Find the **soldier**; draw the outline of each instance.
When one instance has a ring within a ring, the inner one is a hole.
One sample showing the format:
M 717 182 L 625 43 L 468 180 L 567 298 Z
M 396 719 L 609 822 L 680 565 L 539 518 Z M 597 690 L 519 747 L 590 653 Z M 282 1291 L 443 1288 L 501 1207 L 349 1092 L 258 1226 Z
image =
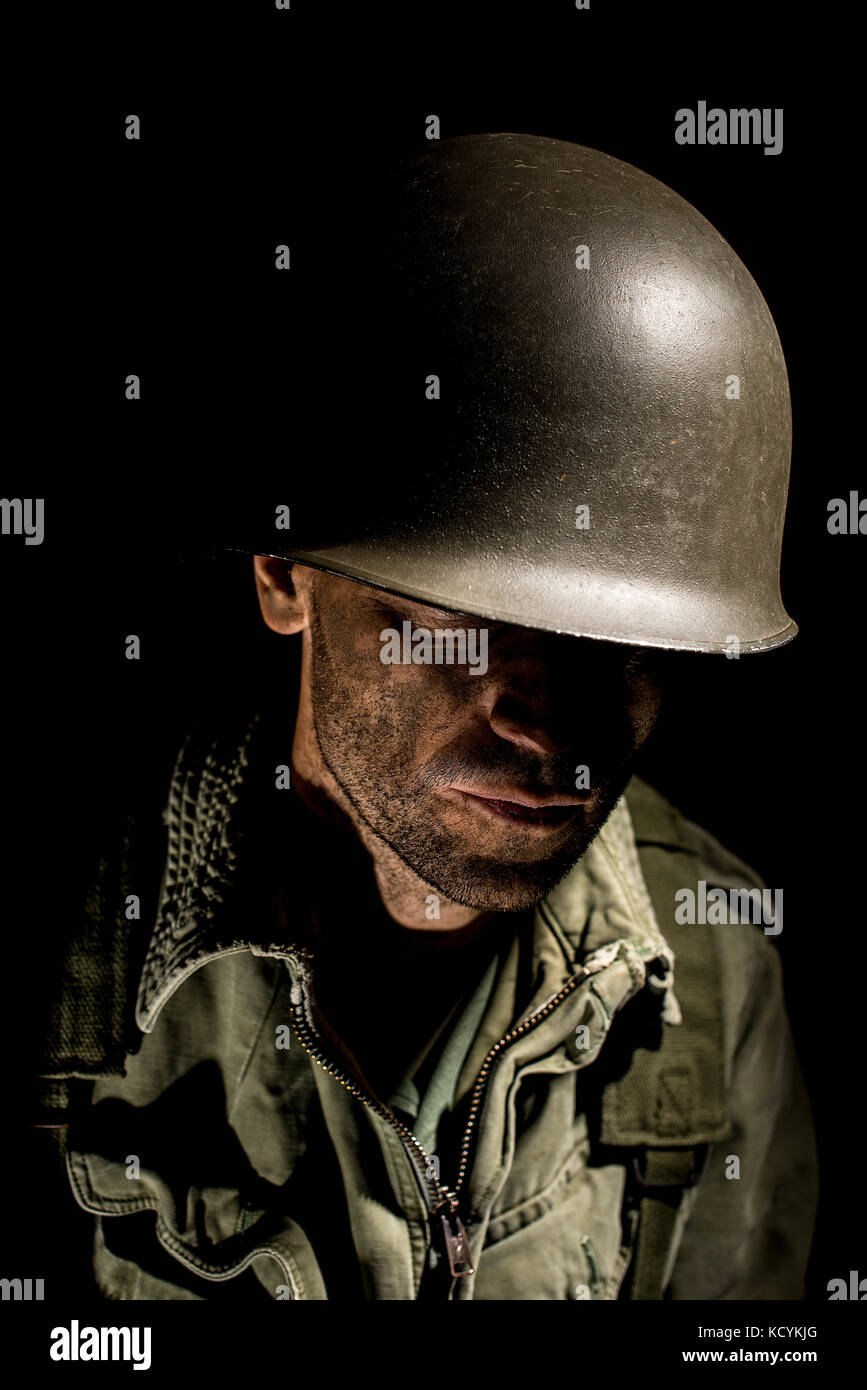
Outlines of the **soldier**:
M 676 193 L 601 152 L 535 136 L 475 135 L 437 143 L 403 169 L 393 240 L 384 243 L 367 291 L 389 326 L 388 410 L 368 466 L 336 488 L 326 462 L 307 460 L 230 541 L 252 553 L 261 614 L 298 660 L 290 688 L 268 691 L 239 726 L 200 724 L 179 752 L 165 813 L 168 843 L 142 945 L 101 990 L 79 947 L 43 1062 L 44 1102 L 77 1204 L 93 1216 L 93 1273 L 101 1296 L 114 1299 L 801 1299 L 816 1207 L 816 1157 L 811 1118 L 785 1012 L 778 954 L 759 924 L 686 924 L 675 915 L 684 891 L 761 889 L 759 877 L 632 773 L 659 713 L 671 651 L 752 654 L 787 643 L 798 631 L 780 601 L 779 562 L 792 433 L 785 363 L 770 313 L 746 269 L 712 227 Z M 89 935 L 116 961 L 124 897 L 144 881 L 141 853 L 154 829 L 134 825 L 89 899 Z M 361 430 L 382 404 L 358 399 Z

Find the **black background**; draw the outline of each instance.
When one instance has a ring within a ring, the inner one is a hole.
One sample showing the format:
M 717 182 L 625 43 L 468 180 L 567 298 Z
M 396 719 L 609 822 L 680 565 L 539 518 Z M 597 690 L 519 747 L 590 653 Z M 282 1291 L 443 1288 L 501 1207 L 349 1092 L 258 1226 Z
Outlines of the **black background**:
M 289 13 L 262 5 L 107 11 L 50 32 L 57 83 L 30 61 L 12 129 L 12 170 L 22 178 L 9 271 L 26 304 L 6 374 L 16 439 L 4 466 L 3 496 L 46 498 L 45 544 L 0 539 L 4 599 L 6 992 L 10 1086 L 20 1077 L 23 1042 L 38 1024 L 58 945 L 103 828 L 144 784 L 165 787 L 179 741 L 197 713 L 272 688 L 284 672 L 282 647 L 259 619 L 249 556 L 207 557 L 206 518 L 254 487 L 260 470 L 322 468 L 377 480 L 377 455 L 388 439 L 388 383 L 377 374 L 377 327 L 340 315 L 366 265 L 356 254 L 379 179 L 391 161 L 424 145 L 424 118 L 436 112 L 443 137 L 474 131 L 533 132 L 591 146 L 647 170 L 693 203 L 728 240 L 756 280 L 774 316 L 789 366 L 795 441 L 782 570 L 783 599 L 801 634 L 784 650 L 738 661 L 679 656 L 682 676 L 638 770 L 784 893 L 783 960 L 788 1007 L 819 1135 L 822 1196 L 807 1293 L 821 1302 L 828 1281 L 866 1264 L 861 1192 L 863 845 L 861 769 L 863 537 L 828 535 L 827 502 L 865 487 L 857 352 L 862 251 L 852 205 L 859 191 L 848 144 L 857 79 L 845 70 L 852 35 L 812 9 L 808 33 L 784 6 L 695 14 L 669 6 L 500 6 L 305 5 L 295 0 Z M 784 152 L 767 157 L 760 147 L 683 147 L 674 142 L 674 111 L 703 99 L 710 105 L 784 108 Z M 341 413 L 343 385 L 363 373 L 381 402 L 381 436 Z M 274 246 L 291 244 L 292 271 L 274 271 Z M 126 375 L 142 376 L 142 401 L 124 400 Z M 124 659 L 126 634 L 142 637 L 142 661 Z M 142 118 L 141 142 L 124 139 L 127 114 Z

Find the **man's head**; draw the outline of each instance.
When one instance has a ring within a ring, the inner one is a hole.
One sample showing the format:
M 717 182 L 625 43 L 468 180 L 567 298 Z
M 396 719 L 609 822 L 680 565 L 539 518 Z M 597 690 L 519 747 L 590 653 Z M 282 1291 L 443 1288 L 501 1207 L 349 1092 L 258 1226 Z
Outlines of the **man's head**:
M 652 729 L 659 710 L 658 652 L 536 631 L 428 607 L 357 582 L 297 564 L 256 556 L 253 564 L 264 621 L 277 632 L 303 634 L 302 683 L 293 764 L 300 777 L 341 808 L 368 847 L 385 846 L 426 885 L 452 902 L 479 910 L 516 910 L 534 904 L 566 874 L 598 833 L 628 781 L 634 755 Z M 487 662 L 384 661 L 388 630 L 401 634 L 450 630 L 486 633 Z
M 758 286 L 717 231 L 679 195 L 640 170 L 591 149 L 537 136 L 500 133 L 438 140 L 400 168 L 396 203 L 372 201 L 361 276 L 340 284 L 340 322 L 374 365 L 343 386 L 338 420 L 373 446 L 374 465 L 335 471 L 326 460 L 283 474 L 234 533 L 254 549 L 263 613 L 277 631 L 304 632 L 301 703 L 292 763 L 349 818 L 383 875 L 412 873 L 454 902 L 480 908 L 528 905 L 545 894 L 586 850 L 629 779 L 632 757 L 652 727 L 660 699 L 656 672 L 666 650 L 746 655 L 783 645 L 798 632 L 779 595 L 779 564 L 791 446 L 789 390 L 781 344 Z M 383 633 L 408 627 L 486 630 L 485 665 L 383 661 Z M 497 804 L 497 799 L 534 805 L 537 818 Z M 346 456 L 329 432 L 327 458 Z M 462 616 L 464 604 L 490 621 Z

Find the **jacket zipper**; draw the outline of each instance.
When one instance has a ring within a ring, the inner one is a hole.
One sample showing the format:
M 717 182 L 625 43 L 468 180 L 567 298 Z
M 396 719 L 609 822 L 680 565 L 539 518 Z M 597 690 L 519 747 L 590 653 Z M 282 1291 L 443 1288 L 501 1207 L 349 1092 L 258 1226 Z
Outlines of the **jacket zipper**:
M 472 1093 L 468 1118 L 460 1149 L 457 1179 L 453 1190 L 449 1190 L 427 1172 L 429 1156 L 411 1131 L 374 1095 L 363 1090 L 351 1076 L 328 1054 L 312 1021 L 312 1006 L 304 978 L 298 981 L 299 999 L 293 998 L 292 1026 L 299 1041 L 309 1055 L 352 1094 L 376 1113 L 397 1131 L 423 1180 L 432 1218 L 440 1215 L 444 1244 L 452 1276 L 457 1277 L 474 1274 L 466 1230 L 460 1216 L 460 1193 L 466 1178 L 472 1141 L 487 1085 L 493 1068 L 508 1046 L 537 1026 L 592 973 L 582 966 L 560 991 L 497 1042 L 486 1055 Z M 307 973 L 312 975 L 312 952 L 305 947 L 295 951 Z

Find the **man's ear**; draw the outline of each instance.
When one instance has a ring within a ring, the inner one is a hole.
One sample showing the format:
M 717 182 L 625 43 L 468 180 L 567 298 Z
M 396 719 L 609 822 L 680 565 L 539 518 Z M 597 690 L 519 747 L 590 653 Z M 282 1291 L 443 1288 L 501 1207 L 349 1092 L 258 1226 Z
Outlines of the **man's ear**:
M 260 607 L 264 621 L 275 632 L 287 635 L 301 631 L 307 622 L 307 605 L 304 597 L 299 591 L 296 581 L 303 567 L 288 561 L 260 555 L 254 555 L 254 574 Z

